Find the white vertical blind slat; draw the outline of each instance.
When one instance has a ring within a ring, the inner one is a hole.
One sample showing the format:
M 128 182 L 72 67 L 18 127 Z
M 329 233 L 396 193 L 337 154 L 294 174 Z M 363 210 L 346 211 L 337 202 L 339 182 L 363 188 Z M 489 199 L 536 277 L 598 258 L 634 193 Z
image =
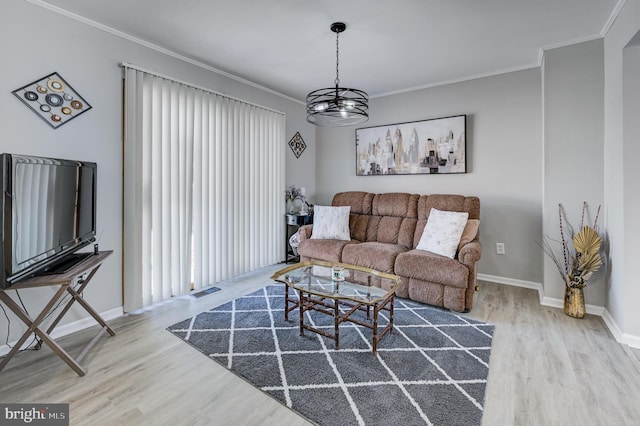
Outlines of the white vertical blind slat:
M 142 95 L 144 98 L 141 111 L 142 117 L 141 124 L 141 137 L 142 148 L 140 161 L 142 165 L 141 181 L 140 183 L 141 189 L 140 193 L 143 198 L 142 209 L 142 221 L 141 225 L 142 239 L 142 258 L 144 261 L 142 275 L 142 292 L 143 306 L 153 303 L 152 296 L 153 292 L 152 285 L 153 280 L 152 271 L 151 249 L 152 209 L 153 211 L 151 192 L 143 189 L 152 187 L 152 169 L 151 130 L 153 119 L 152 115 L 153 113 L 153 89 L 151 80 L 143 75 L 143 80 Z
M 258 176 L 256 168 L 257 164 L 258 152 L 257 144 L 253 142 L 256 138 L 255 125 L 256 118 L 255 117 L 256 114 L 252 114 L 249 119 L 248 130 L 248 137 L 250 141 L 249 164 L 249 186 L 252 188 L 257 188 L 258 182 Z M 257 264 L 257 253 L 259 252 L 255 243 L 250 242 L 249 247 L 249 269 L 255 269 Z M 256 198 L 257 189 L 250 193 L 249 206 L 250 212 L 256 213 L 258 204 Z M 255 214 L 253 214 L 251 219 L 249 221 L 249 235 L 256 235 L 258 229 L 257 222 L 255 219 Z
M 217 249 L 218 239 L 208 237 L 215 234 L 215 230 L 219 229 L 220 225 L 220 216 L 216 210 L 215 206 L 219 204 L 219 190 L 218 186 L 220 183 L 216 170 L 222 170 L 222 159 L 219 144 L 214 143 L 218 138 L 218 134 L 219 130 L 216 124 L 221 110 L 220 99 L 216 98 L 208 99 L 208 137 L 207 141 L 208 157 L 204 157 L 207 161 L 207 174 L 202 178 L 207 180 L 207 191 L 200 196 L 206 197 L 207 203 L 206 211 L 203 212 L 203 219 L 207 224 L 207 230 L 202 237 L 206 239 L 206 255 L 203 255 L 203 262 L 199 267 L 210 284 L 217 281 L 216 273 L 218 269 L 216 267 L 219 262 L 218 257 L 222 255 L 222 250 Z
M 136 190 L 139 186 L 141 170 L 139 163 L 140 156 L 139 151 L 141 144 L 131 142 L 138 139 L 137 134 L 139 127 L 139 113 L 138 102 L 140 98 L 138 91 L 142 88 L 138 81 L 138 77 L 133 70 L 125 70 L 125 91 L 128 95 L 125 99 L 126 105 L 124 117 L 125 135 L 123 159 L 123 167 L 125 171 L 125 180 L 123 184 L 123 201 L 127 208 L 123 212 L 123 217 L 125 229 L 141 229 L 141 198 Z M 130 311 L 142 305 L 142 291 L 141 286 L 126 285 L 130 282 L 136 282 L 141 283 L 141 271 L 142 265 L 129 256 L 130 253 L 142 253 L 140 232 L 125 238 L 123 242 L 123 268 L 128 274 L 125 280 L 123 300 L 124 299 L 124 311 Z
M 222 122 L 223 118 L 223 99 L 215 98 L 215 119 L 212 124 L 215 130 L 215 135 L 211 141 L 212 147 L 215 151 L 214 155 L 215 161 L 215 170 L 219 170 L 221 173 L 211 173 L 212 186 L 209 194 L 210 200 L 210 219 L 215 225 L 214 229 L 222 229 L 222 210 L 217 210 L 214 206 L 223 206 L 223 198 L 222 188 L 224 176 L 223 172 L 225 163 L 223 156 L 223 148 L 224 144 L 215 143 L 214 141 L 223 140 L 222 135 L 223 135 L 222 126 L 217 124 Z M 209 239 L 212 252 L 209 259 L 213 259 L 213 263 L 209 269 L 209 274 L 217 281 L 222 279 L 221 269 L 214 266 L 222 263 L 223 252 L 222 247 L 223 241 L 221 237 Z
M 202 109 L 202 100 L 196 93 L 193 103 L 193 117 L 194 121 L 193 132 L 193 194 L 203 194 L 206 190 L 202 177 L 205 172 L 204 165 L 206 158 L 206 136 L 202 134 L 203 129 L 201 113 Z M 194 263 L 198 264 L 202 264 L 202 235 L 207 232 L 206 224 L 202 220 L 206 202 L 203 198 L 194 196 L 193 199 L 193 211 L 196 212 L 193 216 L 193 233 Z M 203 277 L 200 269 L 194 269 L 193 281 L 197 285 L 202 283 Z
M 170 212 L 170 207 L 172 199 L 171 158 L 171 128 L 172 102 L 170 94 L 170 84 L 166 81 L 162 81 L 160 92 L 160 96 L 161 102 L 159 106 L 159 113 L 161 117 L 162 125 L 160 132 L 161 143 L 157 155 L 157 181 L 162 189 L 161 193 L 159 219 L 160 226 L 159 238 L 161 246 L 158 256 L 160 260 L 160 268 L 156 268 L 159 272 L 156 283 L 156 287 L 161 295 L 161 299 L 166 299 L 171 297 L 171 254 L 172 240 Z

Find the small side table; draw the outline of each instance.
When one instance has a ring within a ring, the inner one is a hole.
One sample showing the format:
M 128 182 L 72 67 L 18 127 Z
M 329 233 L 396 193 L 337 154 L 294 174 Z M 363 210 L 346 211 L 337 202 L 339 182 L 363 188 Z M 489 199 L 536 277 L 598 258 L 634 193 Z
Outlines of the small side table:
M 285 263 L 295 263 L 299 262 L 299 255 L 296 254 L 288 242 L 290 238 L 301 226 L 313 223 L 313 213 L 307 213 L 303 214 L 299 213 L 286 213 L 285 238 Z

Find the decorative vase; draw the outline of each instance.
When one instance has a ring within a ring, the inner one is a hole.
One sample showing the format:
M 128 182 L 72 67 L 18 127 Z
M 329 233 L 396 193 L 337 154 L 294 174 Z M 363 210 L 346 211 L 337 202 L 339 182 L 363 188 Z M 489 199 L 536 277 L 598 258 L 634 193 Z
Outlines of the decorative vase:
M 576 318 L 583 318 L 585 315 L 585 305 L 583 288 L 566 287 L 565 290 L 564 311 L 566 315 Z
M 294 200 L 290 198 L 289 197 L 286 201 L 286 211 L 289 213 L 294 213 Z
M 299 198 L 295 198 L 293 202 L 293 208 L 294 212 L 301 214 L 303 213 L 303 210 L 305 206 L 305 204 L 303 200 Z

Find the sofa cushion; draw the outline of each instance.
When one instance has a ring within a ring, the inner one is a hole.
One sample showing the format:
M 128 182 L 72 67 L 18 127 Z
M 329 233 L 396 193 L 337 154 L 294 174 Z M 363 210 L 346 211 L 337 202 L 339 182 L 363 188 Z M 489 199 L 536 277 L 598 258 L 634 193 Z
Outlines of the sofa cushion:
M 458 245 L 458 251 L 466 244 L 472 241 L 476 238 L 478 232 L 479 224 L 479 219 L 469 219 L 466 224 L 461 237 L 460 241 Z
M 305 239 L 300 241 L 298 248 L 298 252 L 302 258 L 306 258 L 326 261 L 331 262 L 341 262 L 343 248 L 347 245 L 359 243 L 355 240 L 345 241 L 347 240 L 323 239 Z
M 332 202 L 332 206 L 351 206 L 351 214 L 360 214 L 371 215 L 371 206 L 374 194 L 372 193 L 357 191 L 350 191 L 348 192 L 341 192 L 334 195 Z
M 350 240 L 349 220 L 350 206 L 316 206 L 314 209 L 314 224 L 311 239 L 327 239 Z
M 397 244 L 398 240 L 399 233 L 403 218 L 399 217 L 382 216 L 378 225 L 377 241 L 383 243 L 393 244 Z
M 416 248 L 420 250 L 424 250 L 443 255 L 453 259 L 455 255 L 464 229 L 468 218 L 468 212 L 439 211 L 438 209 L 432 208 L 422 235 Z
M 342 262 L 353 265 L 361 266 L 384 272 L 393 272 L 396 256 L 406 251 L 406 249 L 396 244 L 390 244 L 375 242 L 364 242 L 362 243 L 349 245 L 345 246 L 342 252 Z
M 381 194 L 375 194 L 372 201 L 372 215 L 379 216 L 388 216 L 412 218 L 417 218 L 417 201 L 419 196 L 415 194 L 401 193 L 385 193 Z
M 371 216 L 367 215 L 351 214 L 350 217 L 350 228 L 351 238 L 361 241 L 366 241 L 366 236 L 367 230 Z
M 417 220 L 412 218 L 404 218 L 400 227 L 397 243 L 403 246 L 408 250 L 413 248 L 413 241 Z
M 377 239 L 380 222 L 382 218 L 381 216 L 369 216 L 369 220 L 367 225 L 366 236 L 362 241 L 373 242 L 379 241 Z
M 480 203 L 478 198 L 479 197 L 447 194 L 434 194 L 432 195 L 423 195 L 419 197 L 417 211 L 418 219 L 427 219 L 432 208 L 449 211 L 465 211 L 469 213 L 469 219 L 480 219 Z
M 406 252 L 398 254 L 395 262 L 394 273 L 405 277 L 418 279 L 424 281 L 455 287 L 466 288 L 468 283 L 469 269 L 458 261 L 444 256 L 421 250 L 411 250 Z

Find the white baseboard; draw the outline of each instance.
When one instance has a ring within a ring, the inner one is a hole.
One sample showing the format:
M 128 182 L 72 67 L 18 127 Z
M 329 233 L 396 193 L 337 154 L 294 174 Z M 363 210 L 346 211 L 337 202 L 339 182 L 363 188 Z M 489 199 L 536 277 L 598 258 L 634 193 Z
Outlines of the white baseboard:
M 478 273 L 477 276 L 478 280 L 488 281 L 501 284 L 505 284 L 518 287 L 529 288 L 537 290 L 542 290 L 542 284 L 537 282 L 528 281 L 498 276 Z
M 477 273 L 477 279 L 496 283 L 537 290 L 539 295 L 540 305 L 563 309 L 564 305 L 564 300 L 556 298 L 545 297 L 542 283 L 528 281 L 485 274 Z M 634 348 L 640 348 L 640 336 L 637 336 L 622 332 L 612 316 L 606 308 L 601 306 L 586 304 L 585 309 L 588 314 L 600 316 L 618 343 L 624 344 Z
M 503 277 L 499 276 L 477 273 L 477 279 L 502 284 L 518 287 L 532 289 L 537 290 L 539 295 L 543 294 L 543 288 L 541 283 L 523 280 Z M 542 301 L 541 295 L 540 302 Z
M 640 336 L 632 335 L 628 333 L 623 333 L 611 315 L 609 311 L 605 309 L 601 316 L 603 320 L 617 341 L 624 344 L 628 345 L 630 347 L 640 349 Z
M 57 326 L 51 334 L 52 338 L 56 339 L 84 329 L 88 328 L 97 324 L 95 320 L 90 316 L 70 323 Z M 98 314 L 106 321 L 123 316 L 123 307 L 121 306 Z M 7 354 L 17 342 L 18 340 L 11 342 L 7 345 L 0 346 L 0 356 Z M 23 348 L 32 343 L 32 339 L 28 338 Z

